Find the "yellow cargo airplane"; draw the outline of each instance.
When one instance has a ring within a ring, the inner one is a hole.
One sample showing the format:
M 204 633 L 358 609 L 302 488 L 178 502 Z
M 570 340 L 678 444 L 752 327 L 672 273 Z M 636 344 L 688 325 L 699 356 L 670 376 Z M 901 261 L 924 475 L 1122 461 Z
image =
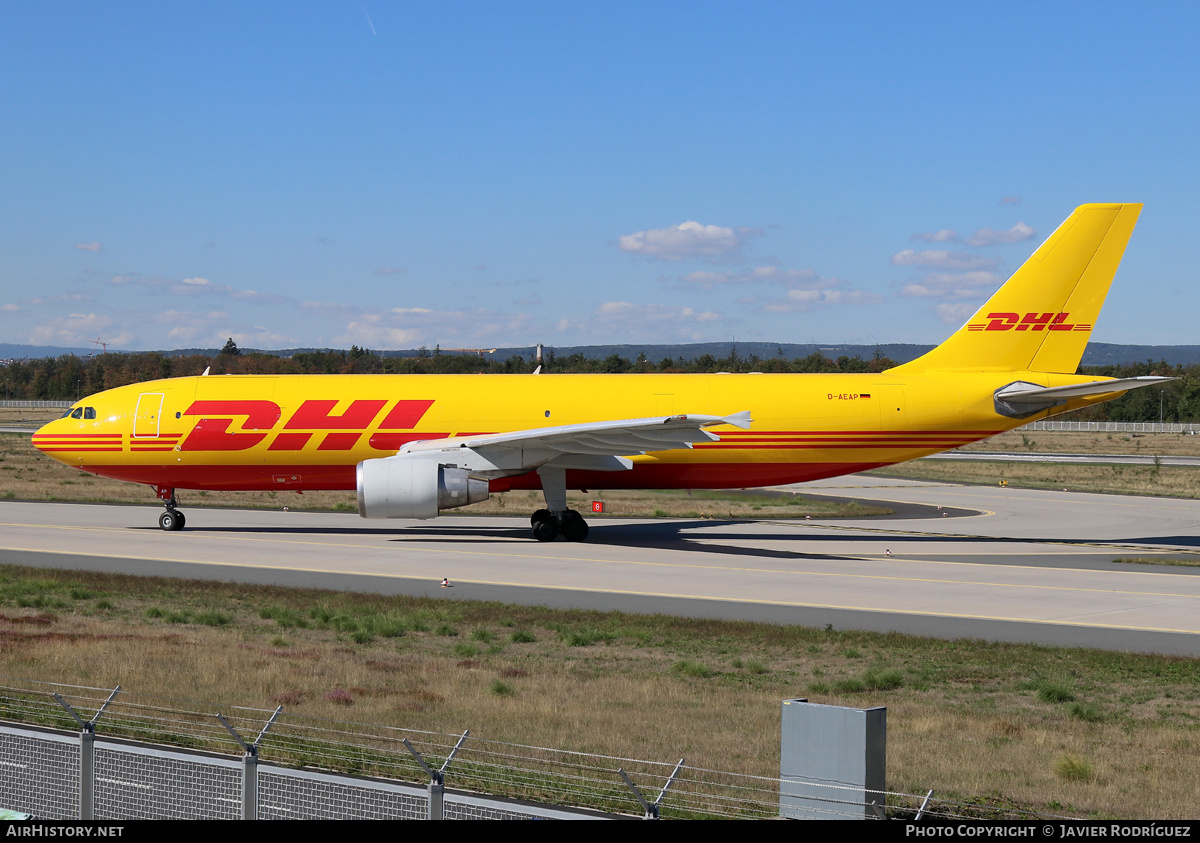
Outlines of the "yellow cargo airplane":
M 1074 374 L 1142 206 L 1138 204 L 1092 204 L 1078 208 L 956 334 L 923 357 L 880 374 L 195 376 L 130 385 L 93 395 L 35 433 L 32 443 L 54 459 L 95 474 L 150 485 L 166 506 L 158 521 L 162 530 L 182 530 L 186 518 L 177 508 L 176 490 L 357 490 L 359 513 L 366 518 L 433 518 L 442 510 L 486 500 L 490 492 L 542 488 L 546 505 L 530 518 L 537 540 L 584 540 L 589 526 L 566 502 L 566 488 L 743 488 L 809 481 L 889 465 L 964 445 L 1038 419 L 1106 400 L 1165 378 L 1102 379 Z

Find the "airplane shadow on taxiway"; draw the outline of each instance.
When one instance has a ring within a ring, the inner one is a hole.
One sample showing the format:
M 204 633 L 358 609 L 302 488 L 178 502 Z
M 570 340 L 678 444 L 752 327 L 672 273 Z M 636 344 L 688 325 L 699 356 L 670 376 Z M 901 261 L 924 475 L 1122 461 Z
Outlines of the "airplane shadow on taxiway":
M 679 520 L 669 521 L 607 523 L 591 521 L 588 541 L 575 543 L 557 539 L 552 544 L 585 552 L 587 547 L 598 545 L 654 549 L 672 549 L 769 558 L 799 558 L 850 559 L 855 557 L 820 553 L 751 547 L 736 543 L 764 539 L 763 533 L 737 528 L 756 523 L 738 520 L 718 521 Z M 472 545 L 495 547 L 499 544 L 510 545 L 516 540 L 522 544 L 543 545 L 533 538 L 527 520 L 515 521 L 514 526 L 455 525 L 446 520 L 435 525 L 398 528 L 359 528 L 288 526 L 237 527 L 189 526 L 185 531 L 191 533 L 275 535 L 311 535 L 380 536 L 391 542 L 411 542 L 447 544 L 462 548 Z M 684 534 L 690 529 L 724 527 L 722 532 L 705 534 L 694 539 Z M 769 535 L 772 541 L 805 541 L 813 536 L 793 535 Z M 157 527 L 132 527 L 136 530 L 157 531 Z M 729 545 L 715 544 L 721 541 L 733 542 Z
M 796 521 L 698 520 L 694 519 L 610 522 L 594 518 L 587 542 L 570 543 L 558 538 L 553 544 L 584 553 L 589 546 L 684 550 L 703 553 L 779 559 L 856 559 L 861 555 L 853 553 L 804 552 L 802 545 L 815 541 L 837 542 L 837 533 L 772 531 L 768 534 L 752 527 L 765 523 L 786 526 L 837 526 L 833 520 Z M 459 547 L 474 545 L 493 547 L 516 542 L 536 544 L 525 519 L 511 519 L 512 523 L 494 526 L 461 523 L 453 515 L 434 524 L 395 528 L 306 526 L 191 526 L 187 532 L 236 534 L 381 536 L 394 543 L 416 542 L 453 545 Z M 1098 543 L 1094 537 L 1000 537 L 887 529 L 891 517 L 880 517 L 868 531 L 845 536 L 859 546 L 904 544 L 922 546 L 967 542 L 990 545 L 1039 544 L 1066 546 L 1120 545 L 1121 539 Z M 1177 548 L 1200 548 L 1200 536 L 1165 536 L 1128 539 L 1129 543 Z M 1134 549 L 1113 547 L 1112 553 L 1135 555 Z M 772 549 L 753 545 L 766 539 L 777 546 Z M 158 530 L 149 526 L 132 529 Z

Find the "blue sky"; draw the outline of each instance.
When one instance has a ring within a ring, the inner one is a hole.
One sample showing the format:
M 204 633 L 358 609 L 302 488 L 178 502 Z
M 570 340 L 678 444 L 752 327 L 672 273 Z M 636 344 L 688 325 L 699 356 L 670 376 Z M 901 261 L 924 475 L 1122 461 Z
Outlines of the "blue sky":
M 1093 338 L 1110 343 L 1198 344 L 1195 241 L 1200 224 L 1198 6 L 1180 3 L 457 3 L 105 3 L 41 0 L 0 6 L 0 341 L 145 349 L 220 345 L 231 335 L 242 347 L 475 347 L 731 340 L 785 342 L 938 342 L 955 329 L 1079 203 L 1138 200 L 1147 204 Z

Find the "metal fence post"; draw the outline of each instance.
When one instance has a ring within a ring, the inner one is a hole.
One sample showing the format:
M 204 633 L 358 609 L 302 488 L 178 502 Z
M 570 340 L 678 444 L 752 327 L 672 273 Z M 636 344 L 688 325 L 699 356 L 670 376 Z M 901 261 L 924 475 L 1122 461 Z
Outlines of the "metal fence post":
M 617 772 L 642 806 L 644 811 L 644 819 L 651 820 L 660 819 L 660 803 L 676 779 L 684 764 L 685 759 L 681 758 L 653 803 L 648 803 L 626 772 L 620 767 Z
M 95 724 L 121 689 L 118 684 L 90 721 L 84 721 L 66 701 L 56 692 L 52 696 L 71 716 L 80 726 L 80 740 L 78 806 L 81 820 L 94 820 L 94 788 L 95 784 L 94 763 Z
M 433 770 L 426 762 L 419 752 L 415 749 L 407 738 L 402 739 L 402 742 L 429 777 L 427 811 L 427 820 L 444 820 L 444 790 L 445 772 L 456 754 L 465 741 L 469 734 L 469 730 L 465 730 L 439 770 Z
M 239 734 L 220 713 L 215 715 L 217 719 L 230 733 L 243 750 L 242 803 L 242 820 L 257 820 L 257 795 L 259 747 L 268 730 L 282 712 L 281 704 L 268 720 L 255 740 L 252 744 L 245 743 Z
M 79 820 L 94 820 L 94 750 L 95 734 L 94 727 L 90 724 L 85 724 L 80 734 L 79 800 Z

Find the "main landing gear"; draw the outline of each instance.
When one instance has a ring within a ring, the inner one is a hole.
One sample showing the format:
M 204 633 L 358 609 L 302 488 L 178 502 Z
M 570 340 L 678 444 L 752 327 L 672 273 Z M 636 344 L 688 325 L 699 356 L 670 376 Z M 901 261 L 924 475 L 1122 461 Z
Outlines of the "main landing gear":
M 578 511 L 567 509 L 560 512 L 554 513 L 547 509 L 540 509 L 531 516 L 531 522 L 534 537 L 540 541 L 552 541 L 560 534 L 568 541 L 585 541 L 589 532 L 589 526 Z
M 552 541 L 561 534 L 566 541 L 583 541 L 587 538 L 589 531 L 588 525 L 578 511 L 567 509 L 566 504 L 565 469 L 543 468 L 538 470 L 541 480 L 547 508 L 537 510 L 531 517 L 531 524 L 534 538 L 543 542 Z
M 159 517 L 158 522 L 160 529 L 167 531 L 178 531 L 184 529 L 186 519 L 183 513 L 177 510 L 177 502 L 173 488 L 156 487 L 156 495 L 164 502 L 165 510 Z

